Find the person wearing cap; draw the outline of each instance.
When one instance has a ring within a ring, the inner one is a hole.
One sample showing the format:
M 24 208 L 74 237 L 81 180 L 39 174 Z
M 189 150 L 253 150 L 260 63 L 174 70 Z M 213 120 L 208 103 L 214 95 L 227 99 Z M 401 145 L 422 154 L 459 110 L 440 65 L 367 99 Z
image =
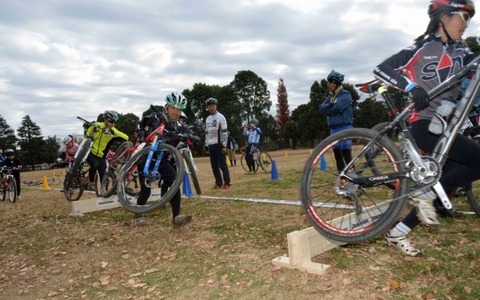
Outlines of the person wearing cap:
M 343 88 L 344 75 L 339 72 L 332 70 L 327 77 L 327 85 L 329 94 L 324 102 L 319 105 L 319 111 L 327 116 L 327 124 L 330 129 L 330 135 L 353 127 L 353 100 L 349 91 Z M 333 148 L 338 171 L 341 172 L 352 159 L 351 149 L 352 145 L 352 141 L 344 141 Z
M 89 190 L 95 190 L 94 183 L 95 174 L 98 170 L 100 182 L 102 182 L 107 166 L 106 156 L 108 151 L 105 151 L 109 142 L 114 138 L 119 138 L 124 140 L 128 140 L 128 136 L 116 128 L 115 125 L 120 116 L 116 111 L 106 110 L 103 115 L 105 121 L 101 122 L 96 122 L 87 129 L 86 136 L 92 136 L 93 143 L 91 151 L 87 158 L 87 162 L 90 166 L 89 173 Z
M 210 98 L 206 100 L 207 108 L 210 114 L 206 119 L 205 124 L 206 124 L 205 147 L 210 157 L 210 161 L 215 180 L 215 184 L 212 189 L 222 189 L 227 190 L 231 188 L 230 175 L 226 160 L 228 133 L 227 123 L 225 117 L 217 110 L 218 100 L 214 98 Z
M 433 152 L 440 135 L 430 132 L 428 127 L 442 100 L 457 99 L 461 85 L 453 86 L 438 96 L 431 98 L 428 93 L 472 61 L 476 56 L 461 38 L 475 12 L 475 7 L 473 1 L 467 0 L 432 0 L 428 8 L 428 14 L 430 19 L 425 32 L 415 39 L 413 44 L 394 54 L 382 62 L 373 70 L 374 76 L 391 86 L 410 94 L 416 111 L 409 117 L 410 131 L 418 147 L 428 155 Z M 423 252 L 411 245 L 407 237 L 415 227 L 422 223 L 431 226 L 440 225 L 437 214 L 449 215 L 431 187 L 413 191 L 410 200 L 414 207 L 410 212 L 387 233 L 385 237 L 387 244 L 396 248 L 406 256 L 419 256 Z M 480 178 L 480 144 L 461 134 L 457 134 L 447 156 L 447 161 L 442 170 L 439 182 L 448 196 L 452 195 L 459 187 L 463 187 Z
M 161 122 L 165 123 L 165 130 L 171 132 L 177 132 L 187 134 L 189 142 L 194 144 L 198 143 L 200 139 L 184 124 L 180 120 L 183 111 L 187 106 L 188 102 L 185 96 L 180 93 L 172 92 L 165 97 L 165 114 L 161 112 L 155 112 L 141 119 L 138 124 L 138 141 L 143 142 L 144 138 L 160 126 Z M 181 214 L 181 198 L 180 187 L 169 202 L 172 210 L 172 224 L 173 228 L 179 228 L 191 222 L 193 217 L 191 215 Z M 159 171 L 162 181 L 160 188 L 162 196 L 165 194 L 174 182 L 176 175 L 176 171 L 173 165 L 179 162 L 171 161 L 168 163 L 161 163 Z M 151 194 L 151 188 L 146 185 L 144 176 L 140 173 L 140 178 L 141 186 L 137 201 L 137 205 L 145 205 Z M 136 222 L 138 226 L 145 226 L 147 222 L 144 215 L 136 215 Z M 165 141 L 176 148 L 180 141 L 177 137 Z M 138 166 L 142 169 L 142 164 Z

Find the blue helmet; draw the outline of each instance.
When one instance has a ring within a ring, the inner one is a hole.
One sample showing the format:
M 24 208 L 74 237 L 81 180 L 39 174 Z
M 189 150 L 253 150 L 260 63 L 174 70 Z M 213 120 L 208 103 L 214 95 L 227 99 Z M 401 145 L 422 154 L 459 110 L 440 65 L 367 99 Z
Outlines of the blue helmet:
M 342 74 L 334 70 L 333 70 L 328 74 L 327 79 L 328 82 L 332 82 L 338 85 L 340 85 L 343 83 L 344 77 L 345 75 Z

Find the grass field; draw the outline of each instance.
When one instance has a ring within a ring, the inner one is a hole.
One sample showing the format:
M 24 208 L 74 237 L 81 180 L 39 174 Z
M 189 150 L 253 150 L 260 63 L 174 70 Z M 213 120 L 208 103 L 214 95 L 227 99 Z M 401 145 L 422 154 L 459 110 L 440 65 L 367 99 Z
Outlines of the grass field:
M 300 206 L 269 204 L 223 200 L 210 200 L 194 197 L 182 199 L 182 212 L 193 215 L 193 222 L 182 229 L 172 229 L 170 207 L 147 217 L 148 225 L 140 228 L 135 225 L 133 215 L 120 208 L 88 213 L 81 217 L 71 216 L 72 206 L 58 190 L 62 184 L 51 182 L 49 191 L 43 190 L 41 185 L 23 185 L 22 198 L 16 203 L 0 202 L 0 299 L 350 299 L 480 299 L 480 273 L 479 269 L 480 221 L 474 216 L 442 220 L 442 226 L 435 229 L 420 227 L 411 235 L 413 241 L 426 255 L 418 258 L 406 258 L 385 244 L 381 238 L 365 243 L 336 248 L 313 259 L 331 266 L 327 274 L 320 276 L 274 266 L 270 260 L 287 253 L 286 233 L 309 227 Z M 276 162 L 280 180 L 271 182 L 269 174 L 246 175 L 237 161 L 237 167 L 231 167 L 232 190 L 209 190 L 214 183 L 207 157 L 196 159 L 203 193 L 210 196 L 264 198 L 279 200 L 299 200 L 299 184 L 303 168 L 309 155 L 309 150 L 290 150 L 270 153 Z M 23 173 L 23 181 L 41 181 L 44 176 L 53 177 L 53 170 Z M 55 170 L 56 174 L 61 179 L 61 170 Z M 94 195 L 86 194 L 80 201 Z

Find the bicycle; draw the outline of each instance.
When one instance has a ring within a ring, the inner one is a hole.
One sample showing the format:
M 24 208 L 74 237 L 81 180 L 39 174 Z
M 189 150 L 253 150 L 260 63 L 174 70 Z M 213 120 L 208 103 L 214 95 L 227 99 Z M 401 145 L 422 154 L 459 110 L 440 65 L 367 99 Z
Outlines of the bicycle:
M 68 201 L 78 201 L 89 184 L 89 180 L 88 175 L 89 167 L 86 160 L 92 148 L 93 142 L 91 136 L 87 136 L 82 140 L 74 157 L 74 160 L 67 169 L 66 176 L 64 181 L 63 190 Z M 101 184 L 99 181 L 98 174 L 97 172 L 94 179 L 95 185 L 95 193 L 98 198 L 100 195 Z M 77 119 L 82 120 L 87 127 L 95 124 L 77 116 Z
M 195 188 L 197 195 L 201 195 L 201 188 L 198 180 L 197 175 L 198 170 L 196 165 L 191 151 L 189 147 L 189 139 L 186 140 L 188 141 L 183 141 L 183 138 L 177 146 L 184 160 L 187 173 L 189 174 L 192 179 L 193 184 Z
M 471 184 L 463 187 L 460 187 L 454 195 L 455 198 L 459 198 L 458 205 L 463 207 L 462 202 L 464 196 L 471 207 L 474 211 L 473 213 L 465 211 L 457 210 L 451 212 L 451 216 L 458 216 L 471 214 L 475 214 L 479 215 L 480 211 L 477 207 L 480 207 L 480 201 L 476 195 L 480 193 L 480 186 L 476 187 Z M 394 117 L 399 114 L 399 110 L 396 106 L 393 100 L 389 95 L 387 87 L 382 84 L 380 80 L 376 79 L 365 83 L 356 84 L 355 87 L 359 88 L 361 91 L 369 93 L 378 92 L 385 101 L 387 107 L 388 107 L 390 116 Z M 465 135 L 474 140 L 474 133 L 478 131 L 478 127 L 471 122 L 472 117 L 468 117 L 462 127 L 461 132 Z M 387 131 L 387 136 L 391 139 L 395 139 L 402 130 L 407 130 L 408 126 L 407 122 L 404 120 L 400 120 L 398 126 Z M 372 129 L 379 132 L 390 124 L 387 122 L 382 122 L 372 127 Z M 474 106 L 473 110 L 475 110 Z
M 251 152 L 253 152 L 253 157 L 255 165 L 254 164 L 255 169 L 254 172 L 256 173 L 259 169 L 260 168 L 266 173 L 271 173 L 272 169 L 272 160 L 270 155 L 266 151 L 262 151 L 259 147 L 259 146 L 254 144 L 251 149 Z M 241 164 L 243 169 L 247 172 L 249 172 L 250 171 L 247 164 L 246 159 L 246 153 L 243 153 L 240 159 Z
M 453 214 L 453 205 L 439 182 L 442 168 L 446 161 L 456 133 L 460 131 L 473 105 L 472 99 L 476 99 L 480 93 L 480 70 L 478 66 L 480 56 L 428 93 L 431 99 L 456 85 L 470 72 L 476 73 L 462 98 L 459 102 L 446 129 L 440 136 L 432 155 L 425 155 L 420 152 L 407 128 L 402 128 L 409 113 L 413 109 L 414 103 L 408 104 L 385 128 L 378 132 L 371 129 L 355 128 L 339 132 L 326 138 L 315 148 L 304 169 L 301 184 L 301 200 L 307 218 L 314 228 L 329 239 L 345 243 L 357 243 L 369 240 L 387 231 L 400 216 L 408 197 L 424 188 L 433 188 L 446 210 Z M 328 169 L 328 162 L 334 163 L 333 148 L 340 144 L 347 142 L 352 144 L 352 160 L 344 169 L 337 172 Z M 401 128 L 398 138 L 398 145 L 388 137 L 388 132 L 396 128 Z M 478 203 L 470 203 L 476 213 L 480 214 Z M 321 161 L 327 162 L 326 166 Z
M 14 177 L 12 174 L 12 168 L 2 168 L 1 171 L 0 190 L 1 188 L 2 194 L 1 201 L 5 201 L 8 198 L 11 203 L 15 203 L 17 199 L 17 185 Z
M 144 148 L 135 153 L 125 164 L 120 170 L 118 175 L 117 188 L 118 199 L 121 205 L 127 210 L 136 214 L 148 214 L 164 206 L 178 191 L 182 182 L 185 166 L 183 162 L 183 158 L 179 150 L 171 145 L 164 143 L 163 139 L 168 138 L 177 133 L 168 133 L 165 129 L 165 121 L 144 139 L 147 144 Z M 144 184 L 148 187 L 152 188 L 156 185 L 160 186 L 161 179 L 160 169 L 163 164 L 170 164 L 173 160 L 176 164 L 176 173 L 174 181 L 165 194 L 155 199 L 156 194 L 144 205 L 140 205 L 136 204 L 136 196 L 129 196 L 126 192 L 126 185 L 128 177 L 136 170 L 140 178 L 144 178 Z
M 118 174 L 120 170 L 131 157 L 133 153 L 144 147 L 145 143 L 138 143 L 137 142 L 135 146 L 131 141 L 125 141 L 116 149 L 115 154 L 109 161 L 108 165 L 107 170 L 101 184 L 101 197 L 107 198 L 113 195 L 117 190 L 117 184 Z M 137 196 L 140 188 L 138 176 L 138 172 L 135 170 L 127 175 L 126 189 L 125 192 L 131 196 Z

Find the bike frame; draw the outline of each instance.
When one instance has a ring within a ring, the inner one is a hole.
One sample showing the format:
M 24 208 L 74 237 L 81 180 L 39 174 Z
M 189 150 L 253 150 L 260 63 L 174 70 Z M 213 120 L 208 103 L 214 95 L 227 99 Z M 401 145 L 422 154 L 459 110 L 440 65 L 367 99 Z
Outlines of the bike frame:
M 447 159 L 447 155 L 455 139 L 455 135 L 460 132 L 474 104 L 474 100 L 480 95 L 480 69 L 478 65 L 480 61 L 480 55 L 463 68 L 454 74 L 448 79 L 433 89 L 428 94 L 430 99 L 434 98 L 451 88 L 459 84 L 462 79 L 471 72 L 475 73 L 468 86 L 466 91 L 452 114 L 451 119 L 444 132 L 440 135 L 431 157 L 442 167 L 445 163 Z M 406 120 L 410 112 L 414 107 L 414 103 L 410 103 L 405 109 L 398 113 L 392 122 L 381 131 L 377 137 L 367 144 L 355 158 L 349 163 L 341 173 L 339 177 L 344 177 L 350 179 L 354 184 L 367 185 L 375 185 L 388 183 L 396 179 L 406 177 L 411 178 L 409 170 L 402 172 L 398 172 L 381 176 L 351 178 L 346 171 L 352 168 L 357 158 L 367 153 L 377 141 L 383 138 L 388 138 L 387 132 L 399 126 L 402 129 L 400 138 L 411 161 L 424 177 L 435 175 L 431 169 L 428 161 L 422 159 L 419 148 L 417 147 L 406 126 Z M 438 180 L 432 184 L 426 184 L 425 187 L 432 186 L 445 207 L 451 210 L 453 206 Z

